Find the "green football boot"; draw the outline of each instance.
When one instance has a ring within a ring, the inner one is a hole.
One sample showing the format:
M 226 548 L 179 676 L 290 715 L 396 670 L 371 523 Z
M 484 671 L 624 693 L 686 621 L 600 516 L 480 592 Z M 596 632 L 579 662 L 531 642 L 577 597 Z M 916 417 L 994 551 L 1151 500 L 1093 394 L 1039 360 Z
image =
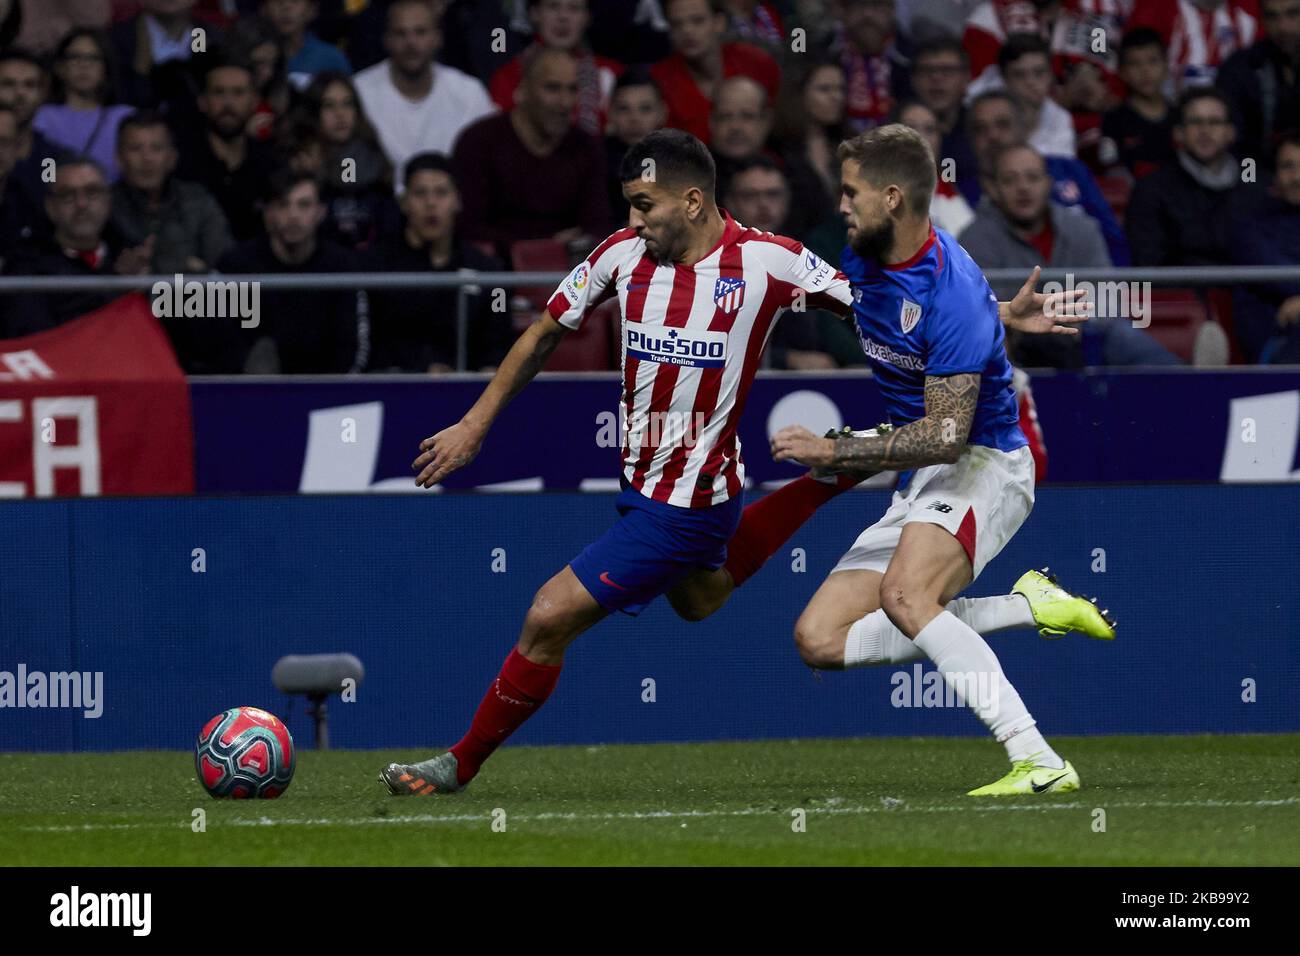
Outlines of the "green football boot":
M 1020 594 L 1027 600 L 1040 634 L 1045 638 L 1053 639 L 1062 637 L 1070 631 L 1077 631 L 1091 638 L 1102 640 L 1114 640 L 1116 623 L 1107 609 L 1098 610 L 1096 598 L 1086 599 L 1066 591 L 1045 567 L 1041 572 L 1033 570 L 1026 572 L 1013 586 L 1012 593 Z

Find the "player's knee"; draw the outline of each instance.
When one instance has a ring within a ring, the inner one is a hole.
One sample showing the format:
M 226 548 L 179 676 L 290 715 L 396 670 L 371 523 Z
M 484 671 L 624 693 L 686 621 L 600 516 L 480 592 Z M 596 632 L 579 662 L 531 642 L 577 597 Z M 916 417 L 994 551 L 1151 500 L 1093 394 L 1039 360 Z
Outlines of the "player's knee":
M 544 588 L 535 595 L 524 622 L 524 633 L 532 645 L 545 648 L 555 643 L 564 645 L 575 627 L 574 616 L 570 610 L 557 601 Z
M 679 617 L 688 622 L 700 622 L 709 616 L 717 609 L 717 605 L 697 595 L 670 597 L 670 604 Z
M 904 582 L 890 579 L 888 575 L 881 582 L 880 594 L 881 608 L 893 624 L 906 633 L 911 633 L 909 627 L 918 610 L 918 602 L 912 589 Z
M 843 666 L 844 657 L 842 640 L 837 641 L 836 629 L 817 615 L 803 614 L 796 623 L 794 634 L 796 647 L 802 661 L 809 667 L 821 669 L 839 668 Z

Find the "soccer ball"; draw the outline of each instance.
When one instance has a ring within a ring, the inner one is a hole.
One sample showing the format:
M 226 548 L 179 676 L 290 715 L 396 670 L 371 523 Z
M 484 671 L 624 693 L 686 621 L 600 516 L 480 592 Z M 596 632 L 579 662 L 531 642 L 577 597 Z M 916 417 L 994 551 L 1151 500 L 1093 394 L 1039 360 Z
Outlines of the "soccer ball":
M 286 726 L 272 714 L 256 707 L 238 707 L 215 716 L 204 725 L 197 739 L 195 756 L 198 779 L 211 796 L 236 798 L 277 798 L 290 784 L 295 770 L 295 756 L 292 738 Z

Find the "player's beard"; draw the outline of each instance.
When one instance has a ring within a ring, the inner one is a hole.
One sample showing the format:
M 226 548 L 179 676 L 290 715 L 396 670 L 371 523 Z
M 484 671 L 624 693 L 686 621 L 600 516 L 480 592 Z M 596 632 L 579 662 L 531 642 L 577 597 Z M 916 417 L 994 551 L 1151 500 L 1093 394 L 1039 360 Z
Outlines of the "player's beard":
M 854 252 L 865 260 L 883 261 L 894 243 L 895 234 L 893 218 L 886 216 L 880 224 L 870 231 L 860 226 L 850 244 Z

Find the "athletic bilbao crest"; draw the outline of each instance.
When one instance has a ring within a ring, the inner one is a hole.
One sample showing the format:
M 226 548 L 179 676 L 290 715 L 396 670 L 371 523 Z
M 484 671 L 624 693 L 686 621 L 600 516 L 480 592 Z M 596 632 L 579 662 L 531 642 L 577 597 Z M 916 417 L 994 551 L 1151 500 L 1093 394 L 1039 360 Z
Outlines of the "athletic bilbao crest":
M 920 305 L 905 299 L 902 304 L 901 315 L 901 329 L 904 334 L 910 333 L 915 328 L 921 317 L 922 311 Z
M 730 314 L 740 309 L 744 301 L 745 280 L 740 278 L 729 278 L 719 277 L 716 281 L 713 299 L 718 308 L 725 314 Z

